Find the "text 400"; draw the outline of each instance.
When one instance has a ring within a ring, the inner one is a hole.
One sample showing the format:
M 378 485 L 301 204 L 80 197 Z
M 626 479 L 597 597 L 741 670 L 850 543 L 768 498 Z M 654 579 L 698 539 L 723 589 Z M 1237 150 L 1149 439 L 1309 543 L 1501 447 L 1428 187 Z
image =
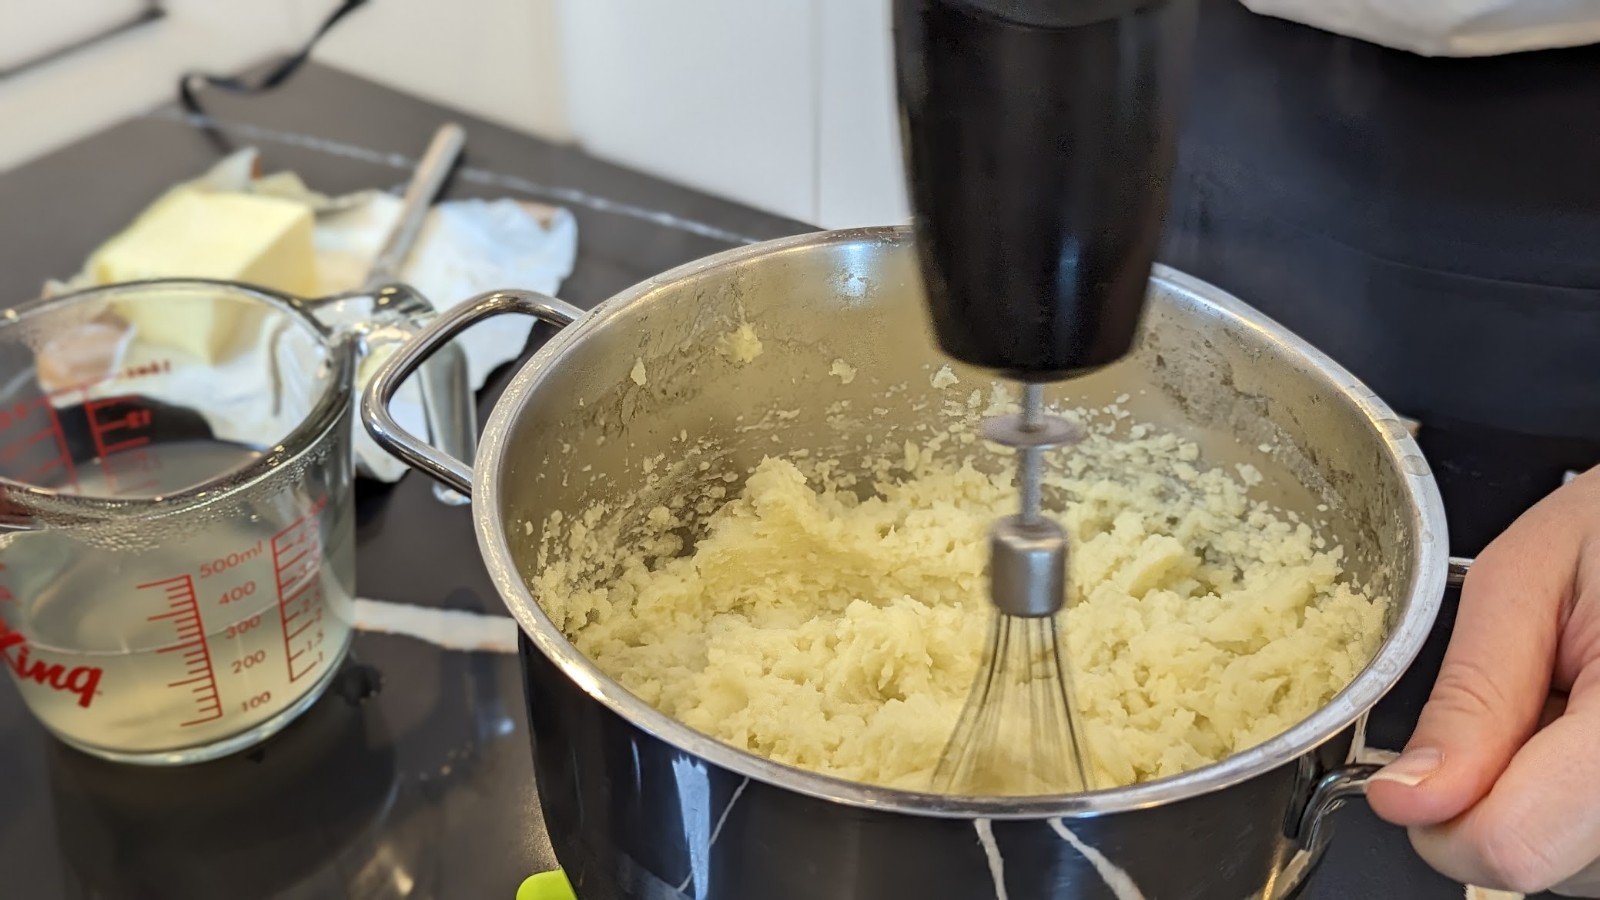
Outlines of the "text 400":
M 256 582 L 251 580 L 224 591 L 219 598 L 219 604 L 224 605 L 242 600 L 253 595 L 257 587 Z

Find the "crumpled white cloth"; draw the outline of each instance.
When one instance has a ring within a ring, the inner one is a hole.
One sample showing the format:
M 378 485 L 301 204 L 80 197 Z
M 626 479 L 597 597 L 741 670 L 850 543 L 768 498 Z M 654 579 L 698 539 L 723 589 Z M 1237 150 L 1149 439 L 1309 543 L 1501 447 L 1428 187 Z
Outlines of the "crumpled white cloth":
M 430 210 L 401 278 L 441 312 L 486 291 L 513 287 L 553 295 L 570 272 L 576 256 L 577 224 L 566 209 L 545 208 L 536 215 L 527 204 L 505 199 L 446 201 Z M 400 199 L 389 194 L 373 194 L 363 205 L 318 220 L 315 241 L 324 293 L 330 295 L 358 284 L 347 279 L 365 272 L 390 226 L 399 213 Z M 519 356 L 535 323 L 525 316 L 502 316 L 455 338 L 465 353 L 472 389 L 481 388 L 494 368 Z M 399 479 L 407 467 L 380 449 L 362 427 L 355 428 L 356 457 L 363 473 L 387 482 Z M 397 394 L 390 408 L 398 423 L 419 437 L 428 435 L 417 379 L 410 379 Z M 333 309 L 319 313 L 326 321 L 346 318 Z M 341 270 L 340 259 L 351 264 Z
M 1600 0 L 1240 0 L 1251 11 L 1305 24 L 1319 29 L 1426 56 L 1477 57 L 1600 43 Z
M 509 199 L 440 202 L 430 210 L 400 277 L 441 312 L 488 290 L 514 287 L 553 295 L 572 270 L 577 252 L 577 222 L 568 210 Z M 181 405 L 200 395 L 208 399 L 202 412 L 218 439 L 253 444 L 263 435 L 284 435 L 295 423 L 283 418 L 304 405 L 274 403 L 270 390 L 310 391 L 313 385 L 295 380 L 294 373 L 314 367 L 315 349 L 264 331 L 253 346 L 214 366 L 192 363 L 140 379 L 141 395 Z M 320 296 L 330 297 L 359 289 L 402 204 L 398 197 L 372 189 L 333 199 L 309 189 L 292 172 L 257 177 L 258 153 L 245 147 L 187 184 L 206 190 L 262 193 L 302 202 L 317 212 L 314 233 Z M 457 337 L 466 357 L 472 389 L 481 388 L 494 368 L 519 356 L 535 323 L 526 317 L 504 316 Z M 382 451 L 359 424 L 353 430 L 355 458 L 361 473 L 385 481 L 399 480 L 407 466 Z M 399 424 L 418 436 L 427 436 L 419 386 L 413 378 L 397 393 L 391 410 Z M 317 317 L 334 327 L 364 319 L 371 307 L 366 297 L 319 307 Z M 132 335 L 109 363 L 110 372 L 162 354 Z M 70 279 L 46 284 L 46 295 L 92 286 L 87 269 Z M 85 389 L 84 397 L 116 395 L 126 388 L 114 380 Z M 360 377 L 370 376 L 373 367 L 363 366 Z

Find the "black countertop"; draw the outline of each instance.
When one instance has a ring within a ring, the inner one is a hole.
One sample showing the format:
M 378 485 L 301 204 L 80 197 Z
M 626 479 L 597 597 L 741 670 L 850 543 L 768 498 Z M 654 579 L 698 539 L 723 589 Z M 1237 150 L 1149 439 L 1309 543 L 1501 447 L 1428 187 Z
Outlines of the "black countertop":
M 538 811 L 516 657 L 448 652 L 408 638 L 358 632 L 348 661 L 324 699 L 283 733 L 244 755 L 180 770 L 133 768 L 95 760 L 50 740 L 8 684 L 0 688 L 0 869 L 0 896 L 24 898 L 160 898 L 511 898 L 524 877 L 555 866 Z M 13 298 L 34 297 L 45 279 L 73 274 L 91 250 L 174 182 L 194 177 L 232 147 L 259 146 L 268 169 L 294 169 L 317 189 L 333 193 L 399 184 L 442 120 L 460 120 L 469 131 L 465 158 L 446 196 L 521 197 L 560 203 L 575 212 L 580 233 L 577 263 L 560 294 L 583 308 L 658 272 L 742 242 L 807 231 L 806 227 L 597 161 L 587 155 L 467 118 L 324 67 L 312 66 L 275 94 L 249 99 L 221 96 L 208 101 L 226 144 L 167 109 L 136 118 L 0 177 L 0 291 Z M 365 598 L 503 613 L 479 557 L 466 509 L 441 506 L 422 477 L 408 476 L 395 486 L 358 484 L 358 586 Z M 481 409 L 488 412 L 499 379 L 492 379 Z
M 57 744 L 35 723 L 11 688 L 0 688 L 0 869 L 4 896 L 35 898 L 510 898 L 523 876 L 554 866 L 533 789 L 517 659 L 509 656 L 447 652 L 407 638 L 361 633 L 328 696 L 285 732 L 246 754 L 178 771 L 131 768 L 97 761 Z M 253 99 L 218 97 L 210 102 L 224 142 L 168 109 L 132 120 L 0 177 L 0 286 L 11 297 L 31 296 L 45 278 L 74 272 L 87 252 L 170 184 L 200 172 L 229 147 L 255 144 L 271 168 L 293 168 L 319 189 L 334 192 L 399 183 L 439 122 L 448 115 L 469 128 L 466 167 L 450 186 L 450 196 L 521 196 L 567 204 L 580 220 L 579 258 L 562 297 L 583 307 L 669 267 L 746 241 L 795 233 L 808 227 L 740 207 L 465 117 L 315 65 L 275 94 Z M 423 479 L 412 474 L 393 487 L 364 483 L 358 487 L 358 581 L 362 597 L 486 612 L 500 608 L 479 558 L 465 509 L 439 506 Z M 1565 469 L 1600 461 L 1596 449 L 1438 424 L 1422 434 L 1449 505 L 1456 552 L 1471 554 L 1529 504 L 1555 486 Z M 1306 895 L 1312 898 L 1461 898 L 1462 888 L 1430 872 L 1412 854 L 1402 832 L 1375 821 L 1360 803 L 1341 812 L 1333 848 Z M 1409 732 L 1453 621 L 1453 596 L 1422 659 L 1373 718 L 1373 743 L 1395 748 Z

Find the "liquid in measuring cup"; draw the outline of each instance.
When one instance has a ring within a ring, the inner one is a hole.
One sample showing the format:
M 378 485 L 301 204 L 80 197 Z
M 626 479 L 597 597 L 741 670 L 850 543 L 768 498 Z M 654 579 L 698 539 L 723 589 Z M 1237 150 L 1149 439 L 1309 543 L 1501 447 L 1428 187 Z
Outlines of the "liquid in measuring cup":
M 151 533 L 126 547 L 82 543 L 67 532 L 29 531 L 0 537 L 0 582 L 20 614 L 6 618 L 19 624 L 0 634 L 0 650 L 33 712 L 60 738 L 97 754 L 127 760 L 190 761 L 218 756 L 254 742 L 280 727 L 317 698 L 348 645 L 354 561 L 350 504 L 330 506 L 291 490 L 251 497 L 248 488 L 220 502 L 202 523 L 181 522 L 170 541 Z M 146 445 L 75 466 L 56 489 L 83 494 L 153 497 L 209 481 L 247 465 L 260 455 L 252 448 L 215 440 Z

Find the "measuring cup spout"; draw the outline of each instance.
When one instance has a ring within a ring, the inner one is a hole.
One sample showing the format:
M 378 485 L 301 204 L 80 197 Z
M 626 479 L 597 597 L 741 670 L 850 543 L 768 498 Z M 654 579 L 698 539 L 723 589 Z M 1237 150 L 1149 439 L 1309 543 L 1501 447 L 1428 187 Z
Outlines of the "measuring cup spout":
M 34 517 L 27 508 L 10 500 L 6 495 L 5 485 L 0 482 L 0 535 L 7 531 L 24 530 L 36 527 Z

